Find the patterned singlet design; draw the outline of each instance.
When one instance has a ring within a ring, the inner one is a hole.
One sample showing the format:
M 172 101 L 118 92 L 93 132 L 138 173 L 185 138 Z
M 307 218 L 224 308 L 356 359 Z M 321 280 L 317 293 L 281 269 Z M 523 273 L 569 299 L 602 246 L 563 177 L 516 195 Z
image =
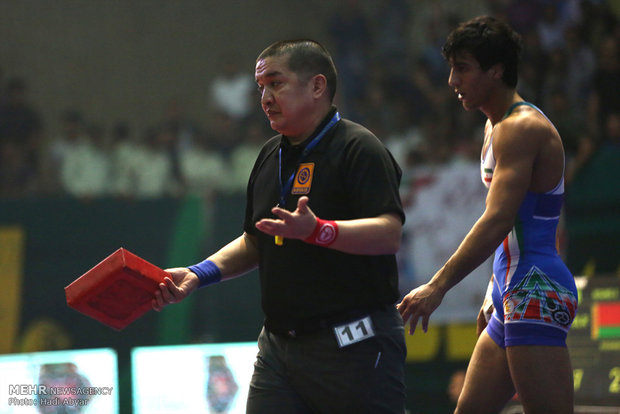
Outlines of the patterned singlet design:
M 529 344 L 554 345 L 564 345 L 566 336 L 577 309 L 577 294 L 573 276 L 559 257 L 556 246 L 556 232 L 562 207 L 564 192 L 564 178 L 550 191 L 542 193 L 528 191 L 520 207 L 512 230 L 496 250 L 493 268 L 494 272 L 494 283 L 492 296 L 495 309 L 487 330 L 491 337 L 501 346 Z M 485 146 L 481 158 L 481 177 L 485 186 L 490 188 L 496 163 L 493 153 L 493 143 L 492 128 L 486 128 Z M 517 102 L 510 107 L 504 118 L 511 114 L 515 107 L 525 105 L 532 107 L 549 121 L 539 108 L 527 102 Z M 550 330 L 545 327 L 556 328 Z

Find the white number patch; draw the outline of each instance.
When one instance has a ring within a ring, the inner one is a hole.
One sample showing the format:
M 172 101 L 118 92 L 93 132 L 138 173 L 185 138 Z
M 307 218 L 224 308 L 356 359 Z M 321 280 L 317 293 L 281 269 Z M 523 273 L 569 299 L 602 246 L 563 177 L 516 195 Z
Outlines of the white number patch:
M 340 348 L 356 343 L 369 338 L 375 336 L 370 315 L 363 318 L 346 324 L 336 326 L 333 328 Z

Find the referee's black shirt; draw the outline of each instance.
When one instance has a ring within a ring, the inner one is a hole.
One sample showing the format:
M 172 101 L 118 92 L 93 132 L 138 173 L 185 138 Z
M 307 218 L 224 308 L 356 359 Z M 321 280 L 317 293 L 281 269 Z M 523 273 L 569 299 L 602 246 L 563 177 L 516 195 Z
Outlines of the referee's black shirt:
M 275 330 L 290 330 L 298 328 L 305 321 L 339 314 L 351 310 L 385 304 L 393 304 L 398 298 L 398 275 L 395 255 L 354 255 L 310 244 L 294 239 L 285 239 L 282 247 L 274 244 L 274 237 L 261 232 L 254 227 L 261 218 L 274 217 L 271 210 L 280 200 L 279 165 L 279 150 L 282 150 L 282 181 L 286 182 L 292 172 L 298 170 L 298 160 L 302 150 L 334 115 L 335 107 L 310 138 L 300 145 L 291 145 L 281 134 L 271 138 L 263 147 L 256 161 L 248 183 L 246 212 L 244 230 L 256 237 L 259 251 L 259 265 L 262 305 L 266 318 L 266 326 Z M 372 133 L 362 126 L 342 118 L 301 163 L 313 165 L 311 185 L 305 189 L 296 188 L 287 194 L 285 208 L 294 211 L 300 196 L 309 196 L 309 206 L 318 217 L 330 220 L 343 220 L 374 217 L 386 213 L 396 213 L 405 221 L 398 189 L 401 176 L 401 169 L 386 148 Z

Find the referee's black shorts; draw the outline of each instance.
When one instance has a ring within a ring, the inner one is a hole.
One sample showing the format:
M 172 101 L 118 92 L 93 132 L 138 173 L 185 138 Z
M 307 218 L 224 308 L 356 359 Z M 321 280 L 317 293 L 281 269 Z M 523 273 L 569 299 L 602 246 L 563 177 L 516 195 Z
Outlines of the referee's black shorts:
M 312 333 L 293 335 L 274 334 L 264 327 L 258 338 L 259 349 L 248 396 L 247 414 L 366 413 L 404 414 L 405 410 L 404 364 L 406 351 L 402 318 L 393 305 L 370 312 L 375 335 L 371 337 L 344 347 L 340 347 L 333 329 L 327 328 Z

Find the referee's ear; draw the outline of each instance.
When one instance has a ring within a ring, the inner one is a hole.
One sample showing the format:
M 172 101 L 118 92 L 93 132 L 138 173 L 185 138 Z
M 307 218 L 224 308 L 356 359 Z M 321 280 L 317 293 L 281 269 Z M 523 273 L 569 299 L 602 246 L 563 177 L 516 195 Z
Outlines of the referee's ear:
M 310 81 L 312 89 L 313 96 L 317 99 L 321 98 L 323 96 L 327 96 L 327 81 L 326 77 L 322 74 L 317 74 L 312 77 Z

